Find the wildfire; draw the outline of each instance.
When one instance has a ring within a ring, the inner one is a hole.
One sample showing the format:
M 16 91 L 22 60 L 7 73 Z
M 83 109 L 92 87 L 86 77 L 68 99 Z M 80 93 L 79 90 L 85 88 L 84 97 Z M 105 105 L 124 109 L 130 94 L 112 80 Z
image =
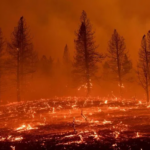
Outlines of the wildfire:
M 137 138 L 140 137 L 139 133 L 137 131 L 136 136 Z
M 115 138 L 118 138 L 120 134 L 120 132 L 116 131 L 113 133 L 115 134 Z
M 19 141 L 23 140 L 23 137 L 19 136 L 21 137 L 16 137 L 13 139 L 11 140 L 14 141 Z
M 125 88 L 124 84 L 120 84 L 122 85 L 118 84 L 119 87 L 124 88 Z
M 13 137 L 12 135 L 7 136 L 9 137 L 0 137 L 0 141 L 5 141 L 6 140 L 12 142 L 16 141 L 20 141 L 24 139 L 23 138 L 22 136 Z
M 117 145 L 116 143 L 111 146 L 115 147 L 117 146 Z
M 55 110 L 54 106 L 52 112 L 52 113 L 56 113 Z
M 20 132 L 34 129 L 39 129 L 37 128 L 30 127 L 32 126 L 29 124 L 28 125 L 23 124 L 23 125 L 15 129 L 16 131 Z
M 0 141 L 5 141 L 6 139 L 7 138 L 1 137 L 0 136 Z
M 94 130 L 94 136 L 93 134 L 94 138 L 94 139 L 99 140 L 99 136 Z
M 107 104 L 108 103 L 108 99 L 107 101 L 106 99 L 104 103 Z
M 13 149 L 11 150 L 15 150 L 15 146 L 11 146 L 9 147 Z
M 88 87 L 88 83 L 86 83 L 82 85 L 78 88 L 78 92 L 79 90 L 80 92 L 81 88 L 87 89 Z M 90 81 L 89 85 L 90 83 L 90 87 L 91 89 L 93 85 L 90 78 L 89 83 Z
M 105 124 L 112 124 L 112 122 L 110 121 L 105 120 L 102 122 L 105 126 Z
M 142 104 L 141 100 L 140 102 L 139 100 L 139 104 Z
M 9 142 L 18 143 L 22 143 L 25 141 L 30 141 L 32 136 L 24 136 L 24 134 L 30 135 L 35 134 L 35 140 L 37 141 L 44 140 L 49 140 L 51 143 L 56 136 L 53 135 L 58 135 L 57 143 L 58 145 L 81 144 L 85 143 L 88 144 L 88 141 L 92 140 L 92 142 L 96 141 L 101 140 L 113 139 L 112 147 L 120 146 L 114 143 L 117 142 L 115 141 L 126 140 L 132 136 L 132 138 L 138 138 L 148 134 L 141 132 L 141 126 L 145 126 L 148 121 L 143 118 L 148 118 L 150 105 L 148 105 L 142 100 L 133 101 L 132 99 L 124 100 L 113 98 L 103 97 L 105 98 L 97 97 L 91 97 L 85 98 L 83 97 L 79 98 L 75 97 L 71 97 L 63 98 L 56 97 L 55 99 L 46 100 L 44 99 L 40 101 L 35 102 L 35 101 L 25 104 L 20 103 L 14 106 L 9 106 L 5 111 L 5 108 L 1 109 L 0 114 L 0 119 L 4 121 L 0 123 L 0 127 L 2 131 L 0 137 L 1 143 Z M 139 117 L 144 120 L 141 125 L 139 129 L 139 125 L 140 121 Z M 38 129 L 38 133 L 29 131 L 34 129 Z M 11 123 L 14 131 L 10 132 L 9 128 L 11 127 Z M 15 128 L 17 120 L 20 124 Z M 134 124 L 137 128 L 132 128 Z M 131 121 L 132 117 L 135 121 Z M 143 117 L 145 113 L 146 117 Z M 125 131 L 131 131 L 129 132 L 123 132 Z M 36 136 L 40 134 L 42 136 Z M 15 121 L 13 120 L 16 116 Z M 20 114 L 20 109 L 22 111 Z
M 72 108 L 74 108 L 78 105 L 72 105 Z

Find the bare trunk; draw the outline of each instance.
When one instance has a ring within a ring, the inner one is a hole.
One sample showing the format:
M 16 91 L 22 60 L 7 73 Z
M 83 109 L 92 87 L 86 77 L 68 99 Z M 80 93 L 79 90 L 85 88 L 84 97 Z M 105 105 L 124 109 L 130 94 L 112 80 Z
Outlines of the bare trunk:
M 146 80 L 146 90 L 145 88 L 146 92 L 147 102 L 149 102 L 149 73 L 147 69 Z M 147 66 L 148 68 L 148 64 L 147 62 Z
M 0 104 L 2 103 L 1 92 L 2 94 L 1 87 L 2 86 L 1 79 L 1 74 L 0 77 Z
M 147 69 L 146 80 L 146 92 L 147 98 L 147 102 L 149 102 L 149 62 L 147 49 L 145 49 L 146 57 L 146 65 Z
M 87 86 L 87 95 L 85 96 L 89 96 L 90 92 L 90 81 L 89 70 L 88 57 L 87 45 L 86 32 L 86 27 L 85 29 L 84 40 L 84 44 L 85 56 L 85 60 L 86 74 L 86 80 L 87 84 L 86 82 Z
M 149 103 L 149 90 L 148 85 L 146 89 L 147 102 Z
M 120 96 L 122 99 L 122 82 L 120 72 L 119 70 L 119 84 Z
M 87 95 L 85 96 L 89 96 L 90 92 L 90 84 L 88 78 L 87 81 L 88 79 L 87 83 L 88 81 L 87 86 Z
M 19 102 L 21 100 L 20 93 L 20 52 L 18 48 L 17 62 L 17 101 Z
M 117 55 L 117 62 L 118 72 L 119 84 L 120 96 L 122 99 L 122 79 L 121 74 L 120 61 L 118 49 L 118 42 L 116 41 Z

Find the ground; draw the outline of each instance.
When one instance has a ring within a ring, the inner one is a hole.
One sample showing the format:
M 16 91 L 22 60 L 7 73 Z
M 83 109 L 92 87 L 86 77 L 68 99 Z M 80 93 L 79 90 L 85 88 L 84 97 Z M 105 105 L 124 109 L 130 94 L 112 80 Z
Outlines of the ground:
M 94 149 L 107 150 L 150 150 L 150 106 L 145 102 L 141 100 L 133 99 L 120 99 L 116 97 L 110 98 L 91 97 L 87 98 L 82 97 L 56 97 L 49 99 L 44 99 L 26 102 L 12 103 L 5 105 L 0 106 L 0 150 L 48 150 L 50 149 L 54 150 L 73 149 L 89 149 L 96 150 Z

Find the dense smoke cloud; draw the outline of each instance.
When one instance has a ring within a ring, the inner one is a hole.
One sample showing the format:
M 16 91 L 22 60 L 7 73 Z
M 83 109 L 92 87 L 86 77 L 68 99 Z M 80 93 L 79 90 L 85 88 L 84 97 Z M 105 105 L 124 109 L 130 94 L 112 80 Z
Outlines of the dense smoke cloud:
M 126 47 L 129 52 L 129 56 L 133 62 L 134 70 L 136 66 L 138 57 L 138 52 L 141 44 L 141 40 L 144 34 L 146 34 L 149 29 L 150 31 L 150 26 L 149 15 L 150 17 L 149 6 L 150 2 L 148 0 L 143 2 L 141 0 L 133 1 L 128 0 L 124 1 L 116 0 L 93 0 L 95 1 L 87 0 L 77 0 L 73 1 L 69 0 L 13 0 L 1 0 L 0 5 L 0 27 L 2 30 L 4 37 L 6 41 L 10 41 L 11 34 L 16 26 L 21 16 L 24 16 L 31 35 L 32 41 L 34 45 L 34 49 L 38 52 L 40 59 L 44 55 L 48 58 L 51 56 L 56 66 L 59 58 L 61 64 L 65 45 L 67 44 L 69 49 L 69 53 L 73 56 L 75 50 L 74 41 L 75 37 L 75 33 L 78 29 L 80 24 L 80 19 L 81 13 L 84 9 L 86 11 L 95 32 L 95 36 L 96 44 L 99 45 L 98 51 L 105 53 L 108 47 L 108 42 L 112 35 L 114 29 L 117 29 L 118 33 L 124 37 L 126 43 Z M 65 91 L 71 95 L 71 91 L 66 91 L 70 89 L 74 92 L 77 90 L 72 90 L 72 86 L 62 92 L 62 86 L 68 87 L 67 86 L 65 77 L 60 70 L 64 68 L 58 69 L 61 72 L 57 72 L 57 66 L 54 70 L 53 77 L 48 76 L 48 80 L 44 75 L 39 76 L 35 75 L 33 81 L 33 87 L 28 91 L 32 94 L 28 94 L 28 95 L 39 98 L 40 97 L 48 97 L 52 94 L 59 95 L 64 95 Z M 115 84 L 117 90 L 117 82 L 113 83 L 112 89 L 110 83 L 106 84 L 106 82 L 96 81 L 93 87 L 97 87 L 93 91 L 96 93 L 105 95 L 113 90 Z M 133 87 L 131 89 L 131 95 L 133 95 L 133 91 L 135 85 L 131 83 Z M 104 93 L 103 89 L 106 85 L 106 90 Z M 110 89 L 108 92 L 108 86 L 109 85 Z M 128 89 L 126 93 L 128 93 L 129 87 Z M 42 89 L 48 89 L 43 91 Z M 135 93 L 139 92 L 134 91 Z
M 108 42 L 112 33 L 115 27 L 121 35 L 123 35 L 126 41 L 127 48 L 130 52 L 132 59 L 137 60 L 137 53 L 140 46 L 140 42 L 141 38 L 149 29 L 149 15 L 150 17 L 149 7 L 150 1 L 143 1 L 139 0 L 135 1 L 126 0 L 128 1 L 111 0 L 97 0 L 93 1 L 87 0 L 78 0 L 74 1 L 66 0 L 22 0 L 23 1 L 17 0 L 12 1 L 10 0 L 1 0 L 0 11 L 0 27 L 2 28 L 4 36 L 8 39 L 10 38 L 10 35 L 17 23 L 19 19 L 22 14 L 26 19 L 27 25 L 29 26 L 31 34 L 32 35 L 35 49 L 41 54 L 51 55 L 57 59 L 57 58 L 62 56 L 64 44 L 68 43 L 69 47 L 72 54 L 74 50 L 74 31 L 78 29 L 80 15 L 83 9 L 86 11 L 90 19 L 96 34 L 95 33 L 97 43 L 99 46 L 99 51 L 106 51 Z

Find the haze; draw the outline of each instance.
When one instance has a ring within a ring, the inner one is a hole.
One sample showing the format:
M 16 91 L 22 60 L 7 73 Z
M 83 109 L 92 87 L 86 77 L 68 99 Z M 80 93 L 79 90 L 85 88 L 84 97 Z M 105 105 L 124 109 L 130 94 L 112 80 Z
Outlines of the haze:
M 10 36 L 20 17 L 24 16 L 27 24 L 30 29 L 31 34 L 34 47 L 40 55 L 49 55 L 57 59 L 62 57 L 64 45 L 67 43 L 71 53 L 72 54 L 74 50 L 74 33 L 77 29 L 79 25 L 79 19 L 82 9 L 86 11 L 96 33 L 95 34 L 97 43 L 99 46 L 98 51 L 106 51 L 108 42 L 112 33 L 114 29 L 117 29 L 120 34 L 125 37 L 127 48 L 130 52 L 131 59 L 135 62 L 137 58 L 137 51 L 139 50 L 141 38 L 150 28 L 150 24 L 149 17 L 150 13 L 149 9 L 150 1 L 147 0 L 143 2 L 142 0 L 131 1 L 129 0 L 124 1 L 116 0 L 95 0 L 91 2 L 90 0 L 77 0 L 75 1 L 65 0 L 14 0 L 1 0 L 0 5 L 0 26 L 6 39 L 10 40 Z

